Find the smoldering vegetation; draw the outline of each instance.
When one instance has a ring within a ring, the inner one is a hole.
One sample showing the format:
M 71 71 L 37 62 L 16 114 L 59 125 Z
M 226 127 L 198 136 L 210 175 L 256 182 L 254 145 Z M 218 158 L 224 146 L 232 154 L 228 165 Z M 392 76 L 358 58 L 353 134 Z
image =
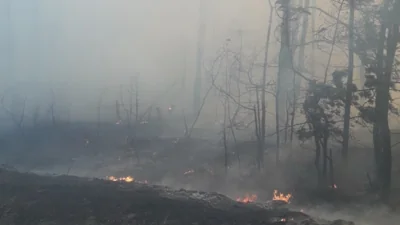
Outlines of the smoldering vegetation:
M 399 39 L 398 16 L 400 0 L 375 1 L 287 0 L 262 2 L 230 0 L 188 2 L 183 0 L 159 1 L 57 1 L 43 0 L 31 2 L 4 0 L 0 2 L 0 70 L 1 75 L 0 96 L 0 224 L 189 224 L 307 224 L 382 224 L 397 223 L 400 198 L 398 117 L 397 98 L 398 93 Z M 182 208 L 186 210 L 183 217 L 178 211 Z M 69 216 L 62 212 L 73 210 Z

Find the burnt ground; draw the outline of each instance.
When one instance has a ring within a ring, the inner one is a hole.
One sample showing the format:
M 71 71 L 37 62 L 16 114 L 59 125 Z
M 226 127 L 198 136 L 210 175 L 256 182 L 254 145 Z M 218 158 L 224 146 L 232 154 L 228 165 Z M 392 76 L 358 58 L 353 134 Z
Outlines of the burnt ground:
M 263 224 L 291 224 L 306 220 L 310 222 L 302 224 L 316 224 L 317 222 L 303 213 L 290 211 L 286 209 L 276 209 L 266 208 L 258 205 L 239 203 L 224 196 L 216 193 L 211 193 L 169 189 L 165 187 L 132 183 L 124 183 L 108 181 L 97 179 L 89 179 L 66 176 L 51 177 L 1 170 L 0 175 L 0 224 L 9 225 L 73 225 L 92 225 L 96 224 L 109 225 L 139 224 L 143 225 L 152 224 L 172 224 L 176 225 L 201 224 L 213 225 L 236 224 L 250 224 L 254 225 Z M 343 221 L 336 221 L 331 223 L 326 221 L 317 221 L 321 224 L 349 224 Z
M 147 180 L 150 185 L 168 186 L 172 189 L 199 190 L 203 193 L 218 192 L 230 197 L 229 204 L 239 204 L 231 200 L 249 194 L 256 194 L 260 203 L 270 200 L 274 190 L 293 194 L 291 206 L 315 216 L 331 219 L 344 218 L 348 220 L 357 220 L 361 218 L 368 222 L 363 224 L 392 224 L 400 219 L 386 213 L 387 209 L 375 203 L 376 198 L 367 194 L 368 183 L 365 174 L 370 168 L 372 150 L 353 146 L 350 159 L 358 164 L 349 165 L 350 170 L 343 170 L 334 149 L 335 179 L 339 188 L 334 190 L 328 188 L 321 190 L 316 189 L 316 173 L 314 163 L 314 152 L 312 146 L 296 146 L 296 149 L 281 149 L 282 163 L 278 168 L 275 163 L 274 147 L 270 143 L 267 147 L 264 173 L 258 173 L 255 162 L 256 143 L 247 138 L 238 141 L 237 145 L 229 145 L 229 165 L 228 174 L 225 173 L 223 147 L 216 134 L 215 138 L 194 136 L 190 139 L 181 139 L 178 134 L 167 131 L 169 136 L 156 134 L 151 130 L 144 132 L 137 140 L 134 151 L 125 144 L 125 139 L 129 131 L 119 126 L 102 124 L 102 131 L 97 134 L 94 124 L 74 124 L 55 127 L 41 126 L 30 129 L 26 128 L 23 133 L 8 133 L 0 137 L 0 164 L 5 164 L 22 172 L 29 172 L 43 174 L 67 174 L 86 178 L 81 179 L 69 177 L 47 178 L 15 173 L 11 176 L 3 171 L 2 180 L 5 174 L 13 182 L 1 185 L 4 201 L 8 204 L 14 204 L 11 208 L 18 211 L 18 216 L 5 216 L 15 224 L 36 224 L 23 219 L 25 214 L 29 214 L 38 220 L 33 214 L 51 218 L 47 219 L 51 224 L 53 208 L 57 208 L 58 215 L 64 220 L 70 215 L 73 220 L 89 221 L 100 220 L 96 224 L 113 224 L 104 222 L 103 212 L 111 212 L 116 215 L 111 217 L 116 220 L 121 217 L 133 219 L 130 204 L 136 204 L 150 214 L 153 206 L 158 216 L 148 220 L 154 223 L 162 223 L 168 212 L 154 205 L 152 196 L 142 202 L 148 202 L 144 205 L 132 201 L 145 198 L 137 195 L 136 191 L 154 194 L 158 191 L 129 184 L 117 184 L 94 179 L 109 176 L 131 176 L 140 181 Z M 396 163 L 394 163 L 394 182 L 393 200 L 395 205 L 400 202 L 400 192 L 397 188 Z M 232 221 L 229 212 L 235 212 L 236 206 L 217 210 L 226 221 Z M 157 203 L 157 205 L 178 204 L 173 200 L 167 198 L 166 203 Z M 147 224 L 142 221 L 144 216 L 129 224 Z M 186 204 L 193 204 L 191 199 L 182 206 L 176 207 L 187 208 Z M 399 159 L 399 155 L 394 151 L 394 162 Z M 212 133 L 207 130 L 198 130 L 198 133 Z M 206 211 L 215 212 L 207 206 Z M 21 219 L 15 223 L 13 217 Z M 196 205 L 196 210 L 204 207 Z M 35 212 L 41 208 L 45 212 Z M 196 191 L 180 193 L 199 193 Z M 92 211 L 100 215 L 91 215 Z M 6 220 L 4 224 L 12 224 Z M 20 199 L 19 203 L 12 200 Z M 293 157 L 287 157 L 289 152 Z M 78 222 L 74 224 L 85 224 Z

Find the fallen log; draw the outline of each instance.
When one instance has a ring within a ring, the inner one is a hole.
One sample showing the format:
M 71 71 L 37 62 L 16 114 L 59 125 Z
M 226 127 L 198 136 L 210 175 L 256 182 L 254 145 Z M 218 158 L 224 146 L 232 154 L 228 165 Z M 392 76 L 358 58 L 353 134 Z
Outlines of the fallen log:
M 246 204 L 234 201 L 221 194 L 182 190 L 173 190 L 166 187 L 131 183 L 109 181 L 98 179 L 90 179 L 67 176 L 43 176 L 13 171 L 0 170 L 0 225 L 28 225 L 32 224 L 45 225 L 74 225 L 78 224 L 87 225 L 119 225 L 138 224 L 142 225 L 155 224 L 182 225 L 196 224 L 201 225 L 250 224 L 254 225 L 285 224 L 296 224 L 294 216 L 297 212 L 279 209 L 269 209 L 256 204 Z M 316 224 L 315 220 L 310 220 L 310 224 Z M 304 217 L 308 215 L 300 214 Z

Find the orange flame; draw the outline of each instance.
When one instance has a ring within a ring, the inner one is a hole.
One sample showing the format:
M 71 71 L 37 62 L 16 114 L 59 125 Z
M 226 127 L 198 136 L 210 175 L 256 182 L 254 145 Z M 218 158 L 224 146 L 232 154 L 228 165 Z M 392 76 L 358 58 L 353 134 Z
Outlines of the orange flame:
M 248 203 L 253 202 L 257 200 L 257 195 L 253 194 L 252 195 L 246 194 L 244 198 L 239 197 L 239 198 L 236 199 L 236 201 L 244 203 Z
M 146 180 L 141 181 L 137 180 L 134 178 L 130 176 L 125 177 L 121 177 L 109 176 L 110 177 L 106 177 L 106 179 L 112 181 L 116 182 L 119 181 L 123 181 L 128 183 L 133 182 L 141 184 L 148 184 L 148 181 Z
M 277 200 L 284 201 L 288 203 L 289 203 L 291 198 L 292 198 L 292 194 L 288 193 L 290 194 L 285 195 L 281 193 L 279 193 L 279 195 L 277 190 L 274 190 L 273 196 L 273 200 Z
M 107 177 L 108 180 L 113 181 L 124 181 L 129 183 L 135 181 L 135 179 L 134 178 L 130 176 L 124 177 L 120 177 L 118 178 L 114 176 Z

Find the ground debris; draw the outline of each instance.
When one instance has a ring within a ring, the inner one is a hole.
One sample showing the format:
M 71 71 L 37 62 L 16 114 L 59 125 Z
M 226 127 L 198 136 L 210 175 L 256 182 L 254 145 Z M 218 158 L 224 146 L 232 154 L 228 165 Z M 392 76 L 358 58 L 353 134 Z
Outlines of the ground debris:
M 136 224 L 145 225 L 150 224 L 183 225 L 191 224 L 206 225 L 250 224 L 254 225 L 285 224 L 315 224 L 313 223 L 296 223 L 299 216 L 306 217 L 313 221 L 310 217 L 303 213 L 293 212 L 286 209 L 268 209 L 255 204 L 245 204 L 237 202 L 221 194 L 195 191 L 175 190 L 161 186 L 143 185 L 132 183 L 117 183 L 99 179 L 89 179 L 67 176 L 45 176 L 2 170 L 0 174 L 0 225 L 22 225 L 39 224 L 76 225 L 98 224 L 107 225 Z M 335 220 L 335 223 L 325 223 L 329 225 L 350 225 L 351 223 L 339 223 Z

